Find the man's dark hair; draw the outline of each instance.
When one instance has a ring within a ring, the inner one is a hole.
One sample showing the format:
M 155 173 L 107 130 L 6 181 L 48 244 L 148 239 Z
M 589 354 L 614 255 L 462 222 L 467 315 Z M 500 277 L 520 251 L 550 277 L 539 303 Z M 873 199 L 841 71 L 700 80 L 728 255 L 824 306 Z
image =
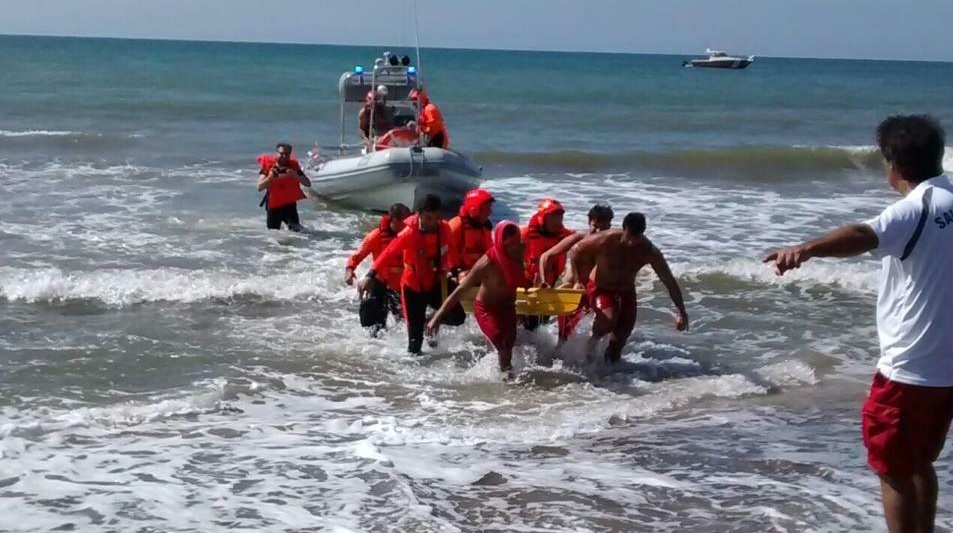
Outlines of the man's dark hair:
M 506 240 L 510 238 L 514 235 L 520 232 L 520 228 L 514 224 L 505 226 L 501 234 L 501 239 Z
M 290 153 L 294 150 L 293 149 L 292 145 L 288 143 L 280 143 L 276 145 L 276 150 L 283 148 L 288 152 Z
M 918 183 L 937 176 L 943 173 L 942 161 L 945 148 L 945 132 L 935 119 L 927 115 L 894 115 L 881 122 L 877 129 L 877 140 L 880 151 L 887 162 L 895 168 L 904 179 Z
M 442 208 L 442 202 L 438 196 L 429 194 L 418 202 L 417 211 L 420 212 L 439 212 Z
M 614 216 L 614 212 L 610 206 L 605 204 L 596 204 L 588 211 L 588 220 L 595 220 L 601 222 L 610 223 Z
M 622 226 L 625 231 L 631 235 L 637 236 L 641 236 L 644 232 L 646 228 L 646 220 L 644 214 L 635 212 L 625 215 Z
M 410 214 L 410 209 L 404 204 L 399 202 L 390 206 L 388 213 L 391 218 L 398 218 L 402 214 Z

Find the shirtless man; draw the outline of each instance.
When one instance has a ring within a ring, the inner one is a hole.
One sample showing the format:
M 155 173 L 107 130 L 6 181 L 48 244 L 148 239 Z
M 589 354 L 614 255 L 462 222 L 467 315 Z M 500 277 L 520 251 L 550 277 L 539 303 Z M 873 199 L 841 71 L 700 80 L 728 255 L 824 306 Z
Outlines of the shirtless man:
M 483 333 L 498 352 L 500 370 L 508 378 L 512 378 L 512 351 L 516 340 L 517 318 L 515 305 L 517 288 L 529 286 L 524 274 L 523 258 L 524 250 L 519 227 L 514 222 L 503 221 L 494 228 L 492 247 L 475 264 L 457 288 L 453 291 L 433 317 L 427 327 L 428 335 L 436 335 L 444 314 L 454 307 L 465 292 L 474 287 L 479 287 L 474 306 L 474 316 Z
M 610 206 L 603 204 L 595 204 L 588 213 L 588 233 L 576 232 L 564 238 L 554 247 L 543 253 L 539 262 L 539 272 L 549 272 L 549 262 L 554 258 L 567 253 L 571 256 L 573 246 L 586 237 L 611 228 L 614 212 Z M 564 274 L 564 286 L 567 281 L 570 288 L 575 282 L 575 277 L 570 262 L 569 266 Z M 548 284 L 543 280 L 542 287 L 547 288 Z
M 617 362 L 621 357 L 622 350 L 633 330 L 637 316 L 637 306 L 635 280 L 638 273 L 644 265 L 650 265 L 668 290 L 672 300 L 679 312 L 675 320 L 675 328 L 679 331 L 687 331 L 689 322 L 680 289 L 662 253 L 644 236 L 645 218 L 642 213 L 630 213 L 624 218 L 622 230 L 607 230 L 585 238 L 576 244 L 573 259 L 573 268 L 580 280 L 589 279 L 587 290 L 588 300 L 595 312 L 591 341 L 591 347 L 604 336 L 609 335 L 609 343 L 604 355 L 607 362 Z
M 540 259 L 539 272 L 549 272 L 549 262 L 554 258 L 567 254 L 570 260 L 565 271 L 562 275 L 562 283 L 561 288 L 572 288 L 576 282 L 576 276 L 572 265 L 573 247 L 586 237 L 611 228 L 614 212 L 610 206 L 603 204 L 596 204 L 590 210 L 588 214 L 589 233 L 576 232 L 566 237 L 555 246 L 543 253 Z M 561 316 L 557 318 L 559 344 L 566 342 L 573 334 L 583 318 L 591 309 L 585 295 L 580 300 L 579 307 L 569 315 Z M 583 278 L 580 282 L 584 285 L 589 281 Z M 543 282 L 541 286 L 545 288 L 549 285 Z

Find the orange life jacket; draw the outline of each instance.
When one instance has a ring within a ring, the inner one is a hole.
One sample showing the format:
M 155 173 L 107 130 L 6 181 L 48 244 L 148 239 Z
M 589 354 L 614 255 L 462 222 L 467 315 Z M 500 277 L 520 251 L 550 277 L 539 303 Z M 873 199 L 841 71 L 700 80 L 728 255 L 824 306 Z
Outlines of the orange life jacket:
M 532 220 L 529 226 L 522 228 L 522 236 L 525 247 L 526 277 L 532 284 L 539 272 L 539 261 L 544 253 L 558 244 L 566 237 L 572 234 L 572 231 L 563 227 L 554 234 L 543 233 L 542 224 L 534 224 Z M 543 278 L 544 282 L 553 285 L 565 268 L 566 262 L 566 254 L 560 254 L 547 264 L 548 269 Z
M 411 239 L 403 254 L 404 270 L 401 284 L 419 292 L 425 292 L 433 288 L 438 272 L 443 271 L 448 272 L 456 266 L 456 261 L 450 259 L 453 255 L 450 249 L 453 239 L 451 230 L 447 222 L 441 221 L 439 231 L 435 233 L 423 233 L 417 224 L 404 230 L 411 232 Z
M 387 265 L 398 256 L 402 258 L 403 266 L 401 285 L 417 292 L 427 292 L 433 288 L 440 272 L 449 272 L 457 266 L 458 261 L 452 249 L 452 233 L 447 222 L 441 220 L 439 231 L 435 233 L 426 233 L 421 231 L 415 218 L 404 221 L 409 224 L 374 262 L 373 268 L 375 272 L 383 272 Z
M 422 110 L 420 114 L 420 123 L 421 131 L 431 138 L 436 136 L 441 133 L 443 134 L 443 142 L 441 148 L 445 149 L 449 147 L 449 135 L 446 129 L 442 115 L 438 107 L 432 103 L 427 103 Z
M 455 251 L 460 262 L 460 267 L 469 271 L 481 257 L 490 249 L 492 242 L 492 236 L 491 223 L 488 222 L 484 225 L 479 225 L 468 216 L 459 215 L 448 222 L 453 234 Z
M 366 235 L 357 251 L 348 259 L 347 268 L 356 269 L 359 264 L 369 255 L 376 261 L 384 251 L 397 236 L 391 229 L 389 215 L 383 215 L 379 226 Z M 399 257 L 395 256 L 386 263 L 378 274 L 378 279 L 394 291 L 400 291 L 400 283 L 403 272 L 403 265 Z
M 307 198 L 300 186 L 300 184 L 291 174 L 283 174 L 272 180 L 267 190 L 267 209 L 274 209 L 298 202 L 298 201 Z M 258 161 L 261 166 L 261 173 L 267 175 L 278 160 L 274 154 L 265 154 L 258 157 Z M 296 158 L 291 157 L 289 162 L 288 169 L 295 172 L 300 173 L 301 168 Z

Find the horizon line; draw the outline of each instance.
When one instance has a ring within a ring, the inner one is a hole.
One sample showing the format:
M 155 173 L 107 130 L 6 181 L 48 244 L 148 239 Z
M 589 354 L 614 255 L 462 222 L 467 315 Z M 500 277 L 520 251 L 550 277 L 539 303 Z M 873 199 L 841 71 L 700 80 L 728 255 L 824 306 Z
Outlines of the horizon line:
M 316 42 L 236 40 L 228 39 L 198 38 L 190 39 L 164 37 L 141 37 L 85 35 L 0 33 L 0 37 L 13 37 L 75 39 L 91 39 L 160 42 L 269 45 L 298 46 L 330 46 L 364 48 L 380 47 L 385 48 L 395 48 L 395 45 L 381 44 L 332 43 Z M 594 54 L 613 55 L 670 56 L 696 56 L 707 55 L 703 53 L 614 51 L 610 50 L 527 49 L 515 48 L 494 48 L 451 46 L 422 46 L 421 49 L 461 51 L 513 52 L 536 53 Z M 751 54 L 746 53 L 742 55 L 753 55 L 757 58 L 783 59 L 822 60 L 898 62 L 915 63 L 953 63 L 953 60 L 932 59 L 841 57 L 831 56 L 827 57 L 807 56 L 778 56 Z M 396 45 L 397 48 L 414 48 L 414 46 Z

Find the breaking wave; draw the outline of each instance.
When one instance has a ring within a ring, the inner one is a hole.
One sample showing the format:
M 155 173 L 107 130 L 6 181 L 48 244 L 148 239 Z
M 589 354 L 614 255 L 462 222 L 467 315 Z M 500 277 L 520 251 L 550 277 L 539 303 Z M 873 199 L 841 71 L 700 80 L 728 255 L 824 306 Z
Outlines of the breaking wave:
M 661 152 L 594 153 L 571 150 L 554 152 L 516 152 L 490 151 L 473 154 L 480 164 L 526 166 L 575 171 L 625 170 L 636 168 L 654 171 L 686 174 L 727 175 L 758 180 L 770 181 L 800 176 L 811 178 L 823 174 L 860 171 L 874 173 L 881 171 L 881 157 L 876 146 L 737 146 L 728 148 L 690 149 Z M 953 169 L 953 150 L 949 150 L 944 162 L 944 168 Z

